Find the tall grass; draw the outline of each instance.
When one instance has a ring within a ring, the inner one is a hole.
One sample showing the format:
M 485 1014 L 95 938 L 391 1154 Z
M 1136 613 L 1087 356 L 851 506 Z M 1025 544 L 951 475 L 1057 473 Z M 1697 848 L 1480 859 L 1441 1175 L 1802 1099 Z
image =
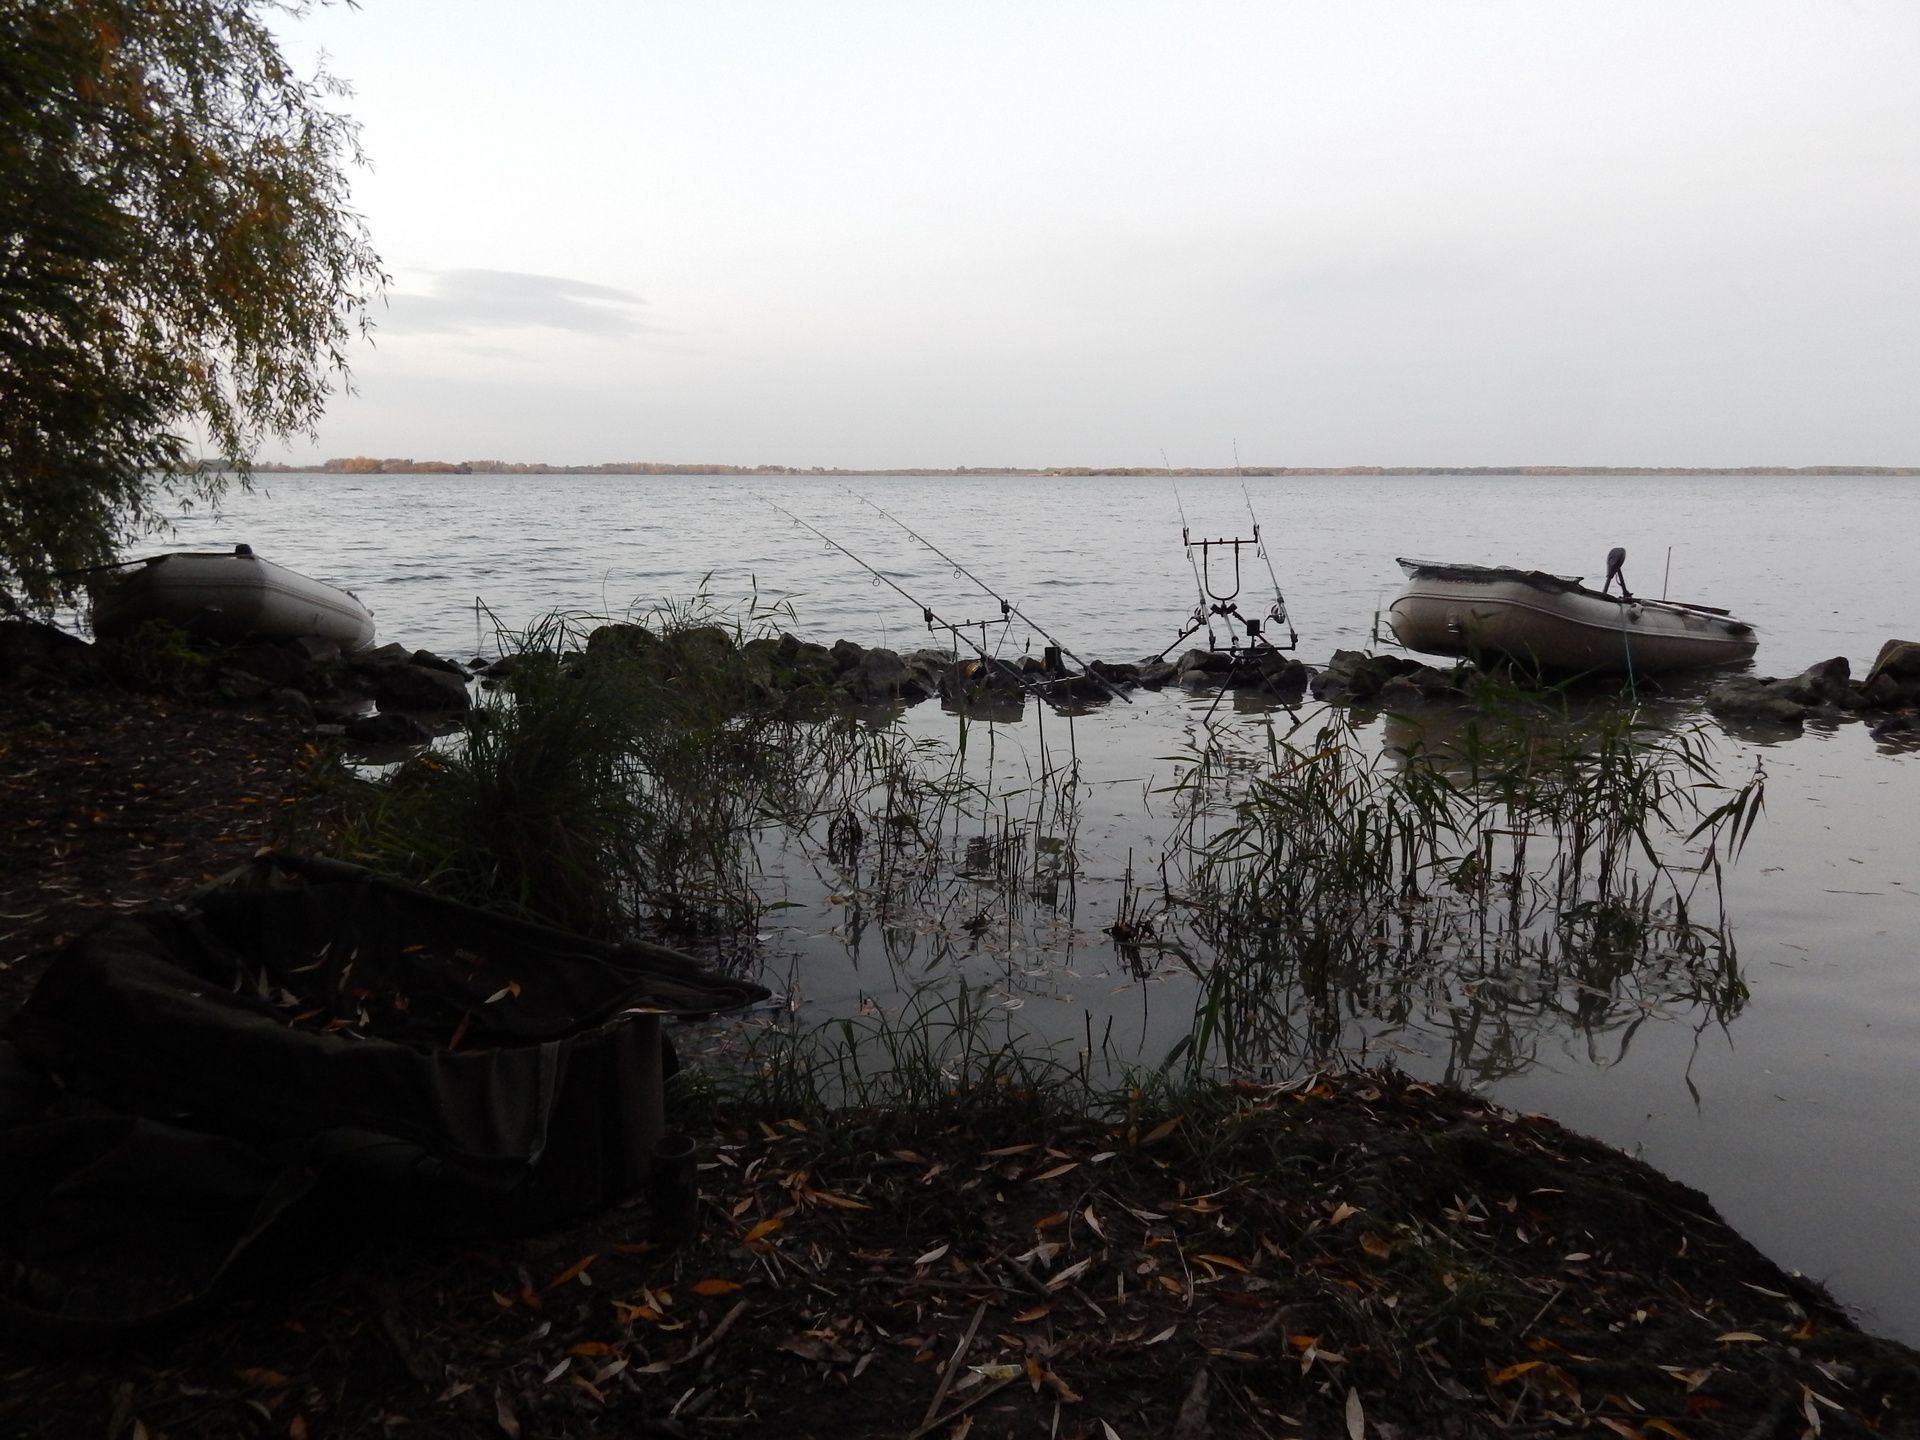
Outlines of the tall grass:
M 1722 858 L 1738 851 L 1764 803 L 1761 776 L 1735 788 L 1721 784 L 1698 732 L 1647 725 L 1626 714 L 1581 723 L 1563 710 L 1506 701 L 1484 710 L 1445 744 L 1375 752 L 1359 742 L 1343 712 L 1331 712 L 1311 734 L 1266 732 L 1264 756 L 1218 756 L 1214 736 L 1183 778 L 1188 815 L 1166 919 L 1195 936 L 1200 995 L 1193 1032 L 1176 1053 L 1189 1066 L 1325 1063 L 1365 1035 L 1359 1017 L 1388 1032 L 1423 1012 L 1451 1018 L 1451 1079 L 1485 1079 L 1530 1063 L 1542 1013 L 1555 1012 L 1588 1037 L 1613 1032 L 1623 1044 L 1662 1003 L 1687 1002 L 1723 1020 L 1745 1002 L 1732 937 L 1717 902 Z M 1226 775 L 1237 793 L 1223 816 L 1217 797 Z
M 859 747 L 857 731 L 788 692 L 766 689 L 741 642 L 757 615 L 731 621 L 697 601 L 660 609 L 588 646 L 593 618 L 555 613 L 502 643 L 514 661 L 506 685 L 482 698 L 450 745 L 411 764 L 363 810 L 349 829 L 349 843 L 370 863 L 463 899 L 594 935 L 624 935 L 644 923 L 685 934 L 742 929 L 759 917 L 752 836 L 762 824 L 807 822 L 821 801 L 825 778 L 842 770 Z

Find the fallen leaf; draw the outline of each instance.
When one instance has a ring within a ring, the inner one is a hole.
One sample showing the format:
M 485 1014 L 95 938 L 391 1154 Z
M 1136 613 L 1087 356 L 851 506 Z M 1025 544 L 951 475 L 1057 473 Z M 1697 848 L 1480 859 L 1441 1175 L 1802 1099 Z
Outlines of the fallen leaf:
M 1717 1343 L 1765 1343 L 1765 1337 L 1749 1331 L 1735 1331 L 1722 1334 L 1716 1337 Z
M 785 1222 L 779 1218 L 769 1218 L 759 1222 L 750 1229 L 743 1238 L 743 1244 L 751 1245 L 782 1227 Z
M 917 1266 L 924 1266 L 932 1264 L 946 1255 L 951 1247 L 950 1242 L 946 1242 L 919 1256 L 913 1263 Z
M 1357 1387 L 1348 1390 L 1345 1408 L 1345 1423 L 1347 1433 L 1351 1440 L 1364 1440 L 1365 1422 L 1363 1405 Z
M 695 1294 L 709 1297 L 732 1293 L 742 1288 L 738 1282 L 721 1279 L 707 1279 L 696 1282 L 690 1287 Z
M 512 1440 L 518 1440 L 522 1433 L 520 1424 L 504 1392 L 496 1389 L 496 1422 L 501 1430 Z
M 1040 1304 L 1023 1311 L 1012 1317 L 1012 1323 L 1019 1324 L 1029 1324 L 1045 1317 L 1051 1312 L 1052 1306 L 1048 1304 Z
M 1341 1202 L 1331 1214 L 1329 1224 L 1337 1226 L 1359 1213 L 1357 1208 L 1345 1202 Z
M 1248 1273 L 1248 1266 L 1242 1262 L 1231 1257 L 1215 1253 L 1197 1253 L 1195 1258 L 1202 1261 L 1218 1265 L 1243 1273 Z
M 1530 1360 L 1514 1364 L 1489 1374 L 1489 1383 L 1497 1386 L 1505 1384 L 1542 1366 L 1546 1362 Z
M 1181 1122 L 1181 1116 L 1174 1116 L 1155 1127 L 1137 1142 L 1142 1147 L 1157 1143 L 1171 1135 Z
M 991 1363 L 982 1365 L 973 1365 L 968 1368 L 986 1381 L 997 1381 L 1010 1380 L 1023 1373 L 1023 1367 L 1015 1363 Z
M 808 1198 L 842 1209 L 863 1210 L 871 1208 L 867 1203 L 826 1191 L 812 1190 L 808 1192 Z
M 1363 1234 L 1360 1239 L 1360 1244 L 1363 1251 L 1376 1260 L 1384 1261 L 1390 1258 L 1392 1253 L 1391 1244 L 1377 1233 L 1369 1231 Z
M 1058 1272 L 1047 1280 L 1044 1288 L 1051 1293 L 1079 1279 L 1088 1269 L 1092 1262 L 1092 1257 L 1088 1257 Z
M 552 1290 L 583 1274 L 598 1258 L 597 1253 L 586 1255 L 564 1270 L 545 1286 L 545 1289 Z
M 1053 1167 L 1030 1178 L 1036 1182 L 1055 1179 L 1068 1173 L 1078 1167 L 1079 1161 L 1071 1161 Z
M 563 1358 L 546 1373 L 543 1383 L 549 1384 L 563 1375 L 570 1369 L 572 1362 L 572 1357 L 568 1356 Z
M 1143 1346 L 1158 1344 L 1170 1338 L 1176 1333 L 1177 1325 L 1169 1325 L 1164 1329 L 1148 1339 L 1142 1342 Z

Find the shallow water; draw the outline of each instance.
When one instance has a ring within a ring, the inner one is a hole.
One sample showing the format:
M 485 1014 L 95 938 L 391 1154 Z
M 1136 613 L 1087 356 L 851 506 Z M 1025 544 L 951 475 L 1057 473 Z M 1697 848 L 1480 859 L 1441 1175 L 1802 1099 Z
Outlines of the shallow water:
M 1250 536 L 1256 511 L 1308 661 L 1367 643 L 1377 607 L 1399 584 L 1396 554 L 1597 575 L 1608 546 L 1625 544 L 1634 590 L 1725 606 L 1759 627 L 1758 673 L 1785 674 L 1838 653 L 1861 673 L 1885 638 L 1918 635 L 1905 552 L 1920 528 L 1920 482 L 1893 479 L 1396 477 L 1267 480 L 1122 478 L 272 477 L 216 515 L 187 517 L 172 543 L 213 548 L 245 540 L 271 559 L 348 584 L 376 609 L 383 637 L 460 656 L 493 649 L 493 620 L 516 627 L 555 607 L 607 615 L 707 588 L 719 602 L 788 603 L 796 633 L 912 648 L 930 641 L 915 604 L 952 623 L 996 617 L 997 603 L 857 498 L 875 498 L 1086 658 L 1134 659 L 1174 642 L 1194 601 L 1194 579 L 1179 542 L 1182 509 L 1194 538 Z M 1341 1022 L 1346 1044 L 1423 1074 L 1445 1074 L 1630 1149 L 1708 1193 L 1732 1222 L 1782 1263 L 1826 1281 L 1875 1328 L 1920 1342 L 1920 1131 L 1909 1122 L 1920 1040 L 1920 971 L 1912 938 L 1920 918 L 1920 754 L 1877 745 L 1858 723 L 1793 738 L 1733 734 L 1707 722 L 1722 773 L 1736 780 L 1765 763 L 1769 810 L 1727 882 L 1726 901 L 1749 998 L 1725 1014 L 1658 993 L 1620 994 L 1584 1029 L 1551 1003 L 1504 1016 L 1507 1051 L 1461 1035 L 1475 1007 L 1452 990 L 1400 1012 L 1351 996 Z M 917 979 L 957 971 L 993 984 L 1011 1024 L 1076 1047 L 1092 1026 L 1117 1054 L 1157 1061 L 1192 1021 L 1193 986 L 1178 965 L 1130 966 L 1106 938 L 1127 872 L 1168 836 L 1167 784 L 1211 702 L 1163 693 L 1067 720 L 1031 707 L 1018 722 L 974 727 L 968 764 L 1023 783 L 1077 756 L 1082 766 L 1073 883 L 977 936 L 952 896 L 893 932 L 831 899 L 837 878 L 812 854 L 772 852 L 769 883 L 798 904 L 767 929 L 770 976 L 804 1017 L 848 1014 L 865 1002 L 892 1006 Z M 774 509 L 776 503 L 809 521 L 914 596 L 912 604 Z M 1259 613 L 1272 598 L 1265 560 L 1243 554 L 1242 605 Z M 899 722 L 908 733 L 953 740 L 954 718 L 922 705 Z M 1678 686 L 1670 710 L 1680 722 L 1701 719 L 1696 684 Z M 1037 638 L 988 628 L 988 647 L 1016 652 Z M 1228 705 L 1213 717 L 1258 727 L 1264 716 Z

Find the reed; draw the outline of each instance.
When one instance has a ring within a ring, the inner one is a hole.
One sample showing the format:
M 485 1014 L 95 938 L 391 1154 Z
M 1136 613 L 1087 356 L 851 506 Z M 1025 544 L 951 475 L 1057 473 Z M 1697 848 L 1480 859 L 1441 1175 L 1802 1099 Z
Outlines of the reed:
M 623 935 L 644 923 L 682 934 L 737 930 L 755 923 L 760 912 L 753 836 L 769 823 L 809 823 L 825 783 L 860 749 L 857 732 L 760 686 L 740 640 L 765 616 L 723 617 L 697 600 L 651 611 L 610 645 L 585 643 L 598 618 L 556 613 L 502 642 L 515 661 L 509 684 L 480 701 L 451 742 L 408 766 L 349 822 L 347 843 L 369 863 L 466 900 L 592 935 Z
M 1313 731 L 1267 732 L 1257 774 L 1246 774 L 1248 755 L 1197 754 L 1181 783 L 1187 816 L 1165 912 L 1145 922 L 1198 942 L 1181 950 L 1201 983 L 1193 1030 L 1169 1060 L 1204 1069 L 1325 1065 L 1367 1048 L 1424 1013 L 1450 1016 L 1448 1079 L 1484 1080 L 1532 1062 L 1531 1042 L 1550 1013 L 1589 1037 L 1616 1036 L 1616 1059 L 1645 1018 L 1665 1005 L 1696 1005 L 1722 1021 L 1745 1002 L 1734 946 L 1719 899 L 1722 860 L 1736 854 L 1762 809 L 1764 777 L 1723 785 L 1699 732 L 1645 724 L 1631 715 L 1582 720 L 1549 706 L 1502 703 L 1486 708 L 1445 743 L 1374 751 L 1359 743 L 1344 713 L 1329 713 Z

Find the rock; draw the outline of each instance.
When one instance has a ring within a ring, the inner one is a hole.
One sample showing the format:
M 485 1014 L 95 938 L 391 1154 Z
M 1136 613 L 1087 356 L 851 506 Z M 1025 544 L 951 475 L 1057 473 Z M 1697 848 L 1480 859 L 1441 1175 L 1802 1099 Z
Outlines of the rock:
M 441 657 L 423 649 L 412 652 L 412 664 L 425 668 L 440 670 L 458 676 L 464 681 L 468 674 L 466 668 L 454 661 Z
M 793 691 L 824 688 L 833 682 L 836 672 L 832 653 L 823 645 L 801 641 L 790 634 L 784 634 L 776 640 L 764 636 L 750 640 L 740 647 L 740 653 L 747 661 L 757 681 L 775 691 Z
M 1779 688 L 1781 682 L 1772 679 L 1736 678 L 1724 682 L 1709 692 L 1704 703 L 1711 712 L 1722 716 L 1759 719 L 1795 726 L 1800 725 L 1814 709 L 1812 705 L 1792 699 Z
M 857 664 L 842 676 L 841 683 L 850 698 L 861 704 L 874 704 L 896 699 L 911 702 L 927 698 L 934 691 L 897 652 L 881 647 L 874 647 L 863 652 Z
M 614 623 L 597 627 L 588 636 L 585 653 L 594 660 L 614 658 L 635 658 L 651 654 L 659 645 L 658 637 L 646 627 L 635 623 Z
M 1175 672 L 1183 675 L 1190 672 L 1225 675 L 1234 668 L 1235 658 L 1230 652 L 1193 648 L 1184 652 L 1174 664 Z
M 1157 690 L 1177 679 L 1178 671 L 1172 663 L 1161 660 L 1144 660 L 1136 667 L 1138 682 L 1142 688 Z
M 1056 701 L 1094 702 L 1112 699 L 1112 690 L 1097 677 L 1090 674 L 1080 673 L 1043 681 L 1039 692 Z
M 1787 680 L 1770 682 L 1780 688 L 1780 693 L 1790 700 L 1809 706 L 1827 705 L 1850 706 L 1854 698 L 1849 684 L 1850 667 L 1846 657 L 1835 657 L 1810 667 L 1800 675 Z
M 412 653 L 398 643 L 391 642 L 385 645 L 355 653 L 348 657 L 349 667 L 357 672 L 368 672 L 412 664 Z
M 1908 699 L 1908 690 L 1891 676 L 1883 673 L 1872 675 L 1869 680 L 1854 689 L 1859 708 L 1872 709 L 1889 709 L 1900 705 Z
M 720 626 L 704 625 L 675 631 L 664 638 L 661 647 L 669 653 L 674 670 L 697 669 L 717 669 L 734 659 L 736 652 L 733 635 Z
M 1905 686 L 1920 686 L 1920 642 L 1897 640 L 1888 640 L 1881 648 L 1865 679 L 1868 684 L 1883 676 Z
M 371 677 L 374 697 L 382 711 L 413 711 L 434 712 L 467 710 L 472 702 L 465 681 L 458 675 L 409 663 L 376 670 Z
M 1920 715 L 1907 711 L 1879 721 L 1870 730 L 1875 739 L 1890 741 L 1920 741 Z
M 944 699 L 957 705 L 1016 700 L 1024 704 L 1026 686 L 1022 674 L 1004 662 L 977 659 L 950 661 L 936 677 L 935 688 Z
M 384 712 L 374 715 L 358 716 L 346 722 L 342 730 L 346 738 L 357 743 L 369 745 L 402 744 L 424 744 L 431 738 L 430 732 L 420 721 L 408 715 L 390 712 Z
M 315 636 L 303 636 L 284 642 L 287 646 L 311 664 L 324 664 L 340 658 L 342 652 L 339 644 L 335 641 Z
M 1312 677 L 1310 688 L 1315 698 L 1324 701 L 1339 700 L 1351 703 L 1374 703 L 1387 682 L 1398 677 L 1411 676 L 1427 668 L 1412 660 L 1389 655 L 1369 655 L 1359 651 L 1341 650 L 1335 652 L 1326 666 Z
M 843 638 L 835 641 L 830 650 L 836 674 L 843 675 L 859 663 L 865 652 L 864 647 Z
M 1117 686 L 1124 687 L 1140 683 L 1141 671 L 1142 667 L 1124 663 L 1110 663 L 1097 660 L 1089 663 L 1089 670 Z
M 1260 686 L 1279 697 L 1298 697 L 1304 694 L 1312 678 L 1307 666 L 1295 658 L 1274 652 L 1262 652 L 1256 662 Z

